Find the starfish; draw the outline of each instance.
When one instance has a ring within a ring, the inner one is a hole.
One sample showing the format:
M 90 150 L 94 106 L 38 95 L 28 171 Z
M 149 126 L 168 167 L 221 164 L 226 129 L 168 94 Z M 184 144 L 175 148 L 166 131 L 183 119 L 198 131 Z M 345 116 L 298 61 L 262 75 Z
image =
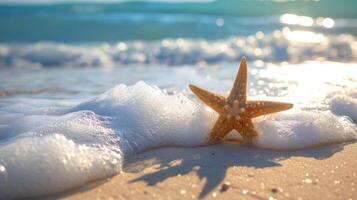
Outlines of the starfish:
M 190 88 L 195 95 L 202 101 L 219 114 L 218 118 L 210 133 L 209 143 L 217 143 L 223 141 L 224 137 L 232 130 L 235 129 L 242 136 L 245 141 L 249 142 L 258 135 L 253 125 L 252 118 L 285 110 L 292 108 L 294 104 L 268 101 L 259 101 L 255 100 L 253 101 L 247 100 L 246 90 L 247 82 L 247 62 L 244 56 L 240 63 L 240 66 L 232 90 L 227 98 L 223 96 L 216 94 L 210 92 L 193 85 L 189 85 Z

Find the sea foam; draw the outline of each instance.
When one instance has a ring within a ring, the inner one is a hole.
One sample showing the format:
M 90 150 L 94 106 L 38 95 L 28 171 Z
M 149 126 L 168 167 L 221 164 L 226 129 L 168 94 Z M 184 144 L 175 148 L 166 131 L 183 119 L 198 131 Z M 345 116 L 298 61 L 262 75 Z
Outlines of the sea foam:
M 38 111 L 25 114 L 14 122 L 4 120 L 0 128 L 1 143 L 0 150 L 0 190 L 1 198 L 17 198 L 44 195 L 54 193 L 79 186 L 89 181 L 111 176 L 120 172 L 123 159 L 135 153 L 156 147 L 169 146 L 188 146 L 207 145 L 208 133 L 218 115 L 200 103 L 196 98 L 181 93 L 170 95 L 156 87 L 150 86 L 141 81 L 132 86 L 119 85 L 96 97 L 75 105 L 44 114 Z M 335 115 L 328 107 L 324 110 L 301 110 L 299 106 L 291 110 L 278 114 L 256 119 L 255 121 L 259 136 L 252 144 L 258 147 L 280 149 L 297 149 L 338 142 L 352 141 L 357 139 L 356 125 L 347 117 Z M 36 102 L 28 103 L 28 107 L 36 107 Z M 8 114 L 4 111 L 3 119 L 12 114 L 11 110 Z M 348 112 L 344 113 L 342 108 L 340 114 L 348 115 Z
M 79 186 L 90 181 L 114 175 L 120 171 L 120 155 L 103 148 L 77 144 L 60 133 L 53 133 L 48 135 L 39 137 L 29 136 L 15 139 L 0 148 L 0 189 L 1 199 L 20 198 L 56 193 L 64 190 Z
M 83 110 L 91 110 L 100 115 L 110 117 L 110 128 L 115 131 L 119 139 L 118 143 L 122 152 L 126 153 L 130 153 L 144 150 L 149 148 L 168 145 L 174 145 L 187 146 L 202 145 L 207 138 L 207 133 L 216 115 L 215 113 L 209 112 L 206 109 L 184 95 L 180 93 L 173 95 L 168 95 L 159 89 L 148 85 L 143 82 L 140 82 L 133 86 L 120 85 L 115 87 L 107 92 L 87 102 L 80 104 L 73 109 L 74 111 Z
M 272 149 L 299 149 L 321 145 L 342 142 L 357 140 L 357 130 L 352 121 L 345 117 L 339 117 L 334 115 L 329 111 L 319 111 L 321 112 L 311 111 L 310 112 L 298 110 L 293 112 L 277 114 L 271 117 L 261 121 L 256 124 L 259 136 L 254 142 L 255 146 Z

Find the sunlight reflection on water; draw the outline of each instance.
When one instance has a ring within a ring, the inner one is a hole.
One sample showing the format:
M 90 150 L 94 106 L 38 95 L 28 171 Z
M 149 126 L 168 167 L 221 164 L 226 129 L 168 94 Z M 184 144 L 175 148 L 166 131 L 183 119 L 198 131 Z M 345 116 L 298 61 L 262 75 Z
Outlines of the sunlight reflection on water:
M 296 14 L 291 14 L 287 13 L 280 16 L 279 21 L 284 24 L 293 25 L 297 25 L 301 26 L 310 27 L 314 25 L 316 26 L 320 26 L 326 28 L 330 28 L 334 27 L 335 23 L 335 21 L 331 18 L 326 18 L 320 17 L 316 19 L 311 18 L 313 17 L 294 15 Z

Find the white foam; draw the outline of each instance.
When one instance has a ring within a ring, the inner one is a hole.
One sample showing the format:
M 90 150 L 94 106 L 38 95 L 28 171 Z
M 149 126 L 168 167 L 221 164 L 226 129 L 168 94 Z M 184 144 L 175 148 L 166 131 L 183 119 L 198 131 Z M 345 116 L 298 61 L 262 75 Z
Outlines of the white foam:
M 179 146 L 188 146 L 205 145 L 207 140 L 209 131 L 217 115 L 198 102 L 196 98 L 187 96 L 182 93 L 168 95 L 156 87 L 149 86 L 142 81 L 132 86 L 119 85 L 100 95 L 68 109 L 67 105 L 62 112 L 57 111 L 44 114 L 40 111 L 29 108 L 30 112 L 12 123 L 2 120 L 5 124 L 0 127 L 0 136 L 3 142 L 0 146 L 0 193 L 5 194 L 5 198 L 15 198 L 42 195 L 60 191 L 80 185 L 88 181 L 110 176 L 120 171 L 121 158 L 150 148 L 172 145 Z M 356 126 L 348 118 L 338 116 L 327 110 L 302 110 L 298 108 L 266 118 L 260 118 L 255 121 L 260 137 L 253 143 L 258 147 L 281 149 L 297 149 L 331 143 L 351 141 L 357 138 Z M 28 106 L 37 107 L 34 102 Z M 11 110 L 4 117 L 12 115 Z
M 91 110 L 100 115 L 111 117 L 111 128 L 115 131 L 119 138 L 119 144 L 122 151 L 126 153 L 141 151 L 146 149 L 160 146 L 171 145 L 193 146 L 203 144 L 207 138 L 207 134 L 216 114 L 212 112 L 207 112 L 207 110 L 196 103 L 183 94 L 168 95 L 164 93 L 158 88 L 149 86 L 143 82 L 140 82 L 135 85 L 128 87 L 124 85 L 117 86 L 105 93 L 94 99 L 76 106 L 73 110 Z
M 274 115 L 271 117 L 256 123 L 256 127 L 259 133 L 259 137 L 254 142 L 255 146 L 272 149 L 299 149 L 327 144 L 352 141 L 357 139 L 357 130 L 355 125 L 348 118 L 335 116 L 329 111 L 319 111 L 321 112 L 295 110 L 291 112 L 286 112 Z
M 351 118 L 353 121 L 357 122 L 357 89 L 343 89 L 345 90 L 335 92 L 331 92 L 327 97 L 329 105 L 331 111 L 339 115 L 347 116 Z
M 195 102 L 181 94 L 173 95 L 168 95 L 156 88 L 140 82 L 130 87 L 120 85 L 97 97 L 76 106 L 62 114 L 56 112 L 44 114 L 38 111 L 33 112 L 32 106 L 36 108 L 36 103 L 32 102 L 27 105 L 27 114 L 14 121 L 0 128 L 0 137 L 5 143 L 0 144 L 0 165 L 5 169 L 0 174 L 0 192 L 2 198 L 16 198 L 48 194 L 79 186 L 88 181 L 110 176 L 120 171 L 122 155 L 127 155 L 150 148 L 168 145 L 195 146 L 204 144 L 207 138 L 207 133 L 216 114 L 209 113 Z M 13 109 L 5 108 L 9 113 L 4 118 L 11 116 Z
M 119 172 L 120 168 L 120 156 L 109 150 L 77 144 L 70 140 L 61 134 L 53 134 L 42 137 L 33 136 L 23 137 L 10 141 L 6 144 L 2 144 L 0 151 L 0 199 L 19 198 L 55 193 L 81 185 L 91 180 L 110 176 Z
M 115 134 L 111 129 L 106 127 L 107 123 L 106 119 L 90 111 L 80 111 L 57 116 L 35 115 L 29 115 L 21 118 L 5 126 L 1 127 L 0 132 L 1 141 L 0 148 L 0 164 L 4 170 L 0 174 L 0 199 L 17 198 L 49 194 L 79 186 L 89 181 L 107 177 L 120 172 L 122 155 L 116 144 L 116 139 Z

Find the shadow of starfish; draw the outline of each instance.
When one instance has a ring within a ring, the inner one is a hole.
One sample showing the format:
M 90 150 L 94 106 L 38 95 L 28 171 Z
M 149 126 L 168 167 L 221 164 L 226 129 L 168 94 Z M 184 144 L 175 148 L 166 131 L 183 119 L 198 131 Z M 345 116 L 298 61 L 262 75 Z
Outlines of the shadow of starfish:
M 130 181 L 130 183 L 142 181 L 150 186 L 154 186 L 158 183 L 175 176 L 187 174 L 194 171 L 200 179 L 206 179 L 204 186 L 198 197 L 203 198 L 224 180 L 227 170 L 231 167 L 237 166 L 259 168 L 268 168 L 281 166 L 279 161 L 287 159 L 291 157 L 311 157 L 319 160 L 328 158 L 337 152 L 343 149 L 344 144 L 326 146 L 303 150 L 288 151 L 284 151 L 260 149 L 243 145 L 233 145 L 228 144 L 224 145 L 216 145 L 207 147 L 189 148 L 166 148 L 162 154 L 163 149 L 157 149 L 139 154 L 124 162 L 124 172 L 134 173 L 142 170 L 147 167 L 158 164 L 160 168 L 156 171 Z M 182 161 L 177 165 L 173 165 L 173 161 Z

